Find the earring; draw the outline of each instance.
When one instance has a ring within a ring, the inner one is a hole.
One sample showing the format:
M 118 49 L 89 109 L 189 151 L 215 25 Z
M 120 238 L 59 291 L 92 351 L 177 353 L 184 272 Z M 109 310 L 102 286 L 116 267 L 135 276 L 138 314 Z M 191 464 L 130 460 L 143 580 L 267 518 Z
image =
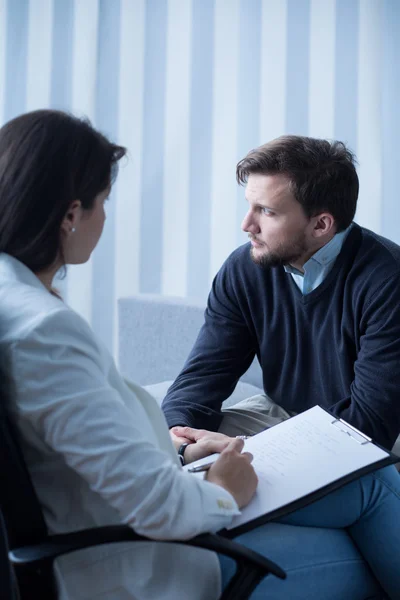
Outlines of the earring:
M 73 227 L 70 232 L 71 233 L 73 233 L 77 230 L 75 229 L 77 228 Z

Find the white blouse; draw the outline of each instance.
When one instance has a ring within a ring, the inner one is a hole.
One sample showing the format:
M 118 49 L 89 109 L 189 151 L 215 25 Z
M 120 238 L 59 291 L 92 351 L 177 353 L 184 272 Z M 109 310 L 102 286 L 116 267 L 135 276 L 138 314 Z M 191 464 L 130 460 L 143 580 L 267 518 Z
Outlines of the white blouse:
M 22 448 L 50 533 L 58 533 L 121 522 L 131 525 L 138 534 L 161 539 L 186 539 L 206 531 L 217 531 L 230 523 L 238 508 L 232 496 L 219 486 L 189 475 L 181 469 L 162 413 L 154 399 L 141 387 L 125 381 L 118 372 L 111 356 L 97 339 L 84 319 L 51 294 L 31 271 L 17 260 L 3 253 L 0 257 L 0 348 L 13 388 L 10 406 L 22 436 Z M 220 594 L 220 573 L 216 556 L 212 552 L 176 545 L 135 542 L 103 546 L 74 553 L 57 560 L 56 571 L 61 599 L 144 600 L 175 600 L 180 599 L 211 600 Z

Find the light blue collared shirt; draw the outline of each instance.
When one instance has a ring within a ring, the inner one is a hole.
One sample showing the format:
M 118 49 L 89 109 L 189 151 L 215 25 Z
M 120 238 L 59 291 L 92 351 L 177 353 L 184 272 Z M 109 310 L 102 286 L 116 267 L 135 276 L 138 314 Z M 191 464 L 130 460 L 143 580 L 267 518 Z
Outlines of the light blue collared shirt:
M 340 252 L 345 239 L 352 227 L 352 223 L 346 230 L 339 233 L 334 236 L 331 241 L 317 251 L 303 266 L 304 273 L 289 265 L 284 266 L 285 271 L 291 274 L 298 287 L 303 294 L 307 294 L 316 289 L 323 281 L 333 266 L 336 259 Z

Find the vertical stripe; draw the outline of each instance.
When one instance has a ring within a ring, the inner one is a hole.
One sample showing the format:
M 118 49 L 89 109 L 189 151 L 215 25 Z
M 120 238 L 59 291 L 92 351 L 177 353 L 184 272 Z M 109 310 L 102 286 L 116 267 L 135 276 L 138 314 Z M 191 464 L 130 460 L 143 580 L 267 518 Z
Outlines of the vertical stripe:
M 0 0 L 0 128 L 4 123 L 5 97 L 6 73 L 6 54 L 7 32 L 6 23 L 7 25 L 7 0 Z
M 97 52 L 98 0 L 85 0 L 85 2 L 74 0 L 73 58 L 72 85 L 72 111 L 78 116 L 85 116 L 93 121 L 95 114 L 96 82 Z M 68 295 L 68 303 L 91 323 L 92 313 L 92 258 L 86 264 L 68 267 L 67 283 Z
M 121 0 L 121 24 L 119 77 L 118 142 L 128 148 L 128 158 L 121 161 L 116 188 L 116 244 L 115 281 L 117 297 L 129 296 L 139 291 L 140 247 L 140 207 L 141 193 L 143 116 L 144 84 L 144 46 L 145 0 L 137 0 L 133 3 L 129 0 Z
M 336 41 L 335 80 L 335 125 L 334 134 L 335 138 L 348 143 L 352 150 L 356 151 L 357 133 L 357 72 L 359 27 L 358 0 L 336 0 L 336 32 L 335 37 Z
M 97 65 L 96 106 L 95 116 L 96 126 L 114 142 L 116 138 L 118 126 L 117 112 L 118 108 L 118 69 L 115 68 L 119 61 L 120 2 L 115 0 L 111 3 L 107 0 L 99 0 L 99 13 Z M 110 200 L 105 205 L 107 219 L 101 239 L 93 254 L 92 275 L 92 303 L 91 310 L 93 327 L 102 340 L 111 351 L 114 341 L 113 333 L 114 325 L 115 295 L 114 267 L 115 261 L 115 195 L 112 191 Z
M 29 4 L 28 50 L 27 57 L 27 83 L 26 106 L 27 111 L 48 107 L 50 103 L 51 66 L 52 50 L 52 40 L 53 0 L 31 0 Z
M 216 0 L 215 25 L 214 96 L 213 112 L 216 117 L 213 122 L 211 213 L 211 253 L 210 278 L 213 278 L 223 262 L 229 254 L 236 246 L 237 205 L 236 201 L 237 193 L 235 177 L 235 168 L 237 157 L 237 136 L 238 52 L 239 14 L 239 0 L 231 0 L 228 4 L 221 0 Z
M 260 118 L 259 109 L 260 105 L 261 57 L 261 27 L 262 5 L 261 0 L 241 0 L 239 21 L 240 25 L 239 35 L 238 80 L 237 151 L 237 161 L 243 158 L 249 150 L 259 145 Z M 241 224 L 246 211 L 246 204 L 244 200 L 244 189 L 240 186 L 237 191 L 236 243 L 239 245 L 247 241 L 247 235 L 241 231 Z
M 311 0 L 310 45 L 309 107 L 309 127 L 308 136 L 320 138 L 334 138 L 334 101 L 335 95 L 334 84 L 335 62 L 335 0 Z
M 286 97 L 286 62 L 287 50 L 286 46 L 287 30 L 287 0 L 263 0 L 262 7 L 262 35 L 261 78 L 260 125 L 260 144 L 263 144 L 285 133 Z
M 286 125 L 286 130 L 289 134 L 308 135 L 308 104 L 309 82 L 309 55 L 310 33 L 310 0 L 288 0 L 287 49 L 287 68 L 286 72 L 287 82 Z
M 382 154 L 381 139 L 382 135 L 381 116 L 382 112 L 381 101 L 381 88 L 380 84 L 382 57 L 382 43 L 381 34 L 383 5 L 381 0 L 363 0 L 360 5 L 359 55 L 358 66 L 358 88 L 357 153 L 359 165 L 360 191 L 356 217 L 358 223 L 379 233 L 381 232 L 382 174 Z
M 73 46 L 73 14 L 74 4 L 72 1 L 64 2 L 53 0 L 52 10 L 51 39 L 51 45 L 52 51 L 49 68 L 50 86 L 50 106 L 55 109 L 70 111 L 72 99 L 72 68 Z M 65 302 L 69 303 L 68 290 L 68 277 L 63 277 L 55 280 L 55 285 Z M 65 272 L 61 271 L 62 276 Z
M 51 104 L 53 108 L 68 110 L 71 108 L 72 61 L 73 55 L 73 41 L 74 3 L 70 0 L 66 2 L 60 2 L 55 0 L 53 11 L 53 34 L 52 45 L 53 49 L 51 71 Z
M 162 294 L 185 296 L 187 288 L 187 269 L 189 181 L 189 115 L 191 20 L 192 1 L 168 0 L 168 22 L 165 111 L 164 178 L 164 202 L 163 211 L 164 217 L 162 263 Z
M 28 14 L 29 9 L 28 0 L 8 0 L 6 13 L 7 19 L 6 54 L 6 73 L 4 115 L 4 120 L 7 121 L 25 111 L 26 95 L 26 72 L 27 50 Z
M 163 166 L 164 132 L 165 72 L 167 5 L 166 0 L 147 0 L 146 7 L 145 34 L 145 63 L 143 133 L 142 191 L 141 210 L 141 252 L 140 291 L 150 293 L 160 293 L 161 287 L 162 249 L 163 205 L 163 181 L 164 177 Z
M 192 57 L 190 103 L 190 157 L 189 194 L 190 202 L 189 213 L 188 284 L 188 296 L 202 298 L 207 294 L 209 283 L 210 245 L 211 176 L 212 116 L 214 37 L 214 0 L 202 0 L 202 2 L 194 1 L 193 6 L 192 29 L 192 46 L 191 53 Z
M 400 87 L 400 41 L 399 37 L 400 25 L 400 9 L 398 0 L 384 0 L 383 7 L 383 50 L 381 79 L 382 99 L 382 127 L 383 141 L 382 156 L 383 172 L 382 177 L 383 181 L 382 206 L 382 231 L 384 235 L 400 244 L 400 211 L 398 174 L 400 163 L 400 126 L 399 109 Z
M 52 49 L 51 64 L 49 68 L 50 76 L 50 104 L 52 108 L 62 110 L 71 111 L 72 95 L 72 82 L 73 48 L 74 4 L 71 0 L 64 2 L 53 0 L 52 17 L 52 34 L 51 45 Z M 66 303 L 70 302 L 68 294 L 69 288 L 68 277 L 57 278 L 54 283 Z M 61 275 L 64 275 L 64 271 L 61 271 Z

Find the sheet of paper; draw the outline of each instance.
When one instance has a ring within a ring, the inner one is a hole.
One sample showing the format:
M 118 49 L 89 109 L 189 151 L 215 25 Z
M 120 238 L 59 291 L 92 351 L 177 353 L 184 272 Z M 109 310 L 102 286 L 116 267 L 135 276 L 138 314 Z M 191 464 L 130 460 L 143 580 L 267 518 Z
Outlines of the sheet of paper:
M 241 515 L 235 517 L 230 527 L 233 528 L 286 505 L 319 489 L 343 476 L 386 457 L 387 453 L 371 443 L 361 444 L 365 439 L 350 428 L 340 422 L 334 423 L 334 418 L 320 407 L 315 407 L 246 440 L 245 449 L 254 455 L 253 464 L 259 478 L 259 484 L 255 495 L 247 507 L 243 509 Z

